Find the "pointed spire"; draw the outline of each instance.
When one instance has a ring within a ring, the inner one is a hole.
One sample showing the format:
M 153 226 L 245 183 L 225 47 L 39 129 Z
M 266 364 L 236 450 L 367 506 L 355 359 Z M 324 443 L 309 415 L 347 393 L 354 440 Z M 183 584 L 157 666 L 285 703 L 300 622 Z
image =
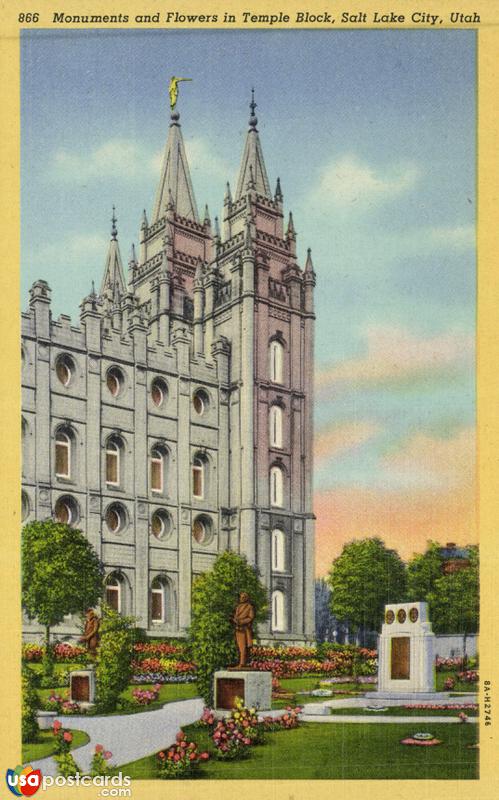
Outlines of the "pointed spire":
M 158 187 L 152 217 L 152 225 L 164 215 L 164 209 L 170 202 L 170 192 L 173 199 L 174 207 L 178 214 L 198 222 L 198 213 L 185 150 L 178 112 L 174 111 L 171 115 L 170 128 L 162 165 L 160 181 Z
M 142 218 L 141 229 L 146 229 L 148 226 L 148 221 L 146 211 L 144 208 Z
M 304 271 L 306 275 L 314 275 L 313 263 L 312 261 L 311 252 L 311 248 L 307 248 L 307 258 Z
M 220 229 L 218 216 L 216 216 L 214 220 L 215 224 L 215 237 L 219 239 L 220 239 Z
M 295 238 L 296 237 L 296 233 L 294 227 L 293 217 L 291 212 L 289 212 L 288 226 L 287 229 L 287 237 L 291 237 Z
M 211 226 L 211 222 L 208 205 L 206 203 L 205 207 L 204 222 L 205 227 Z
M 280 179 L 278 176 L 277 180 L 275 194 L 275 200 L 277 201 L 281 201 L 282 203 L 283 197 L 281 187 Z
M 242 158 L 235 198 L 236 202 L 244 195 L 250 180 L 254 182 L 254 188 L 257 193 L 271 199 L 272 197 L 257 128 L 257 119 L 255 115 L 256 103 L 254 99 L 254 91 L 252 88 L 252 99 L 250 105 L 251 114 L 249 122 L 249 129 Z M 252 179 L 250 174 L 252 172 Z
M 231 193 L 230 184 L 228 181 L 226 184 L 226 189 L 224 199 L 224 205 L 231 205 L 232 203 L 232 197 Z
M 96 297 L 95 284 L 94 280 L 92 280 L 91 284 L 91 288 L 90 297 Z
M 113 205 L 113 214 L 112 221 L 111 238 L 106 259 L 100 294 L 102 295 L 107 291 L 111 292 L 111 296 L 115 295 L 116 290 L 123 294 L 125 284 L 122 264 L 119 246 L 117 238 L 117 234 L 115 210 Z
M 114 240 L 118 239 L 117 238 L 118 231 L 116 226 L 117 220 L 115 212 L 115 206 L 113 205 L 112 225 L 111 232 L 111 238 Z

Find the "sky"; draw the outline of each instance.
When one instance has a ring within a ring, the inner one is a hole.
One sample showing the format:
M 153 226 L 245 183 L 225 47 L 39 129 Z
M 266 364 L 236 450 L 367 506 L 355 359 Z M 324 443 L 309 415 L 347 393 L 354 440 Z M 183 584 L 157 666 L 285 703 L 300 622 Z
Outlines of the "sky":
M 379 536 L 405 559 L 425 548 L 428 539 L 464 544 L 476 541 L 475 500 L 475 130 L 476 114 L 475 33 L 461 30 L 241 31 L 39 31 L 22 32 L 22 149 L 22 308 L 26 308 L 29 286 L 40 277 L 50 282 L 53 314 L 69 313 L 77 324 L 79 302 L 101 278 L 109 239 L 112 205 L 116 206 L 120 246 L 125 263 L 132 243 L 137 241 L 143 207 L 151 213 L 169 121 L 167 89 L 171 74 L 192 77 L 192 83 L 181 85 L 179 111 L 198 209 L 208 203 L 212 216 L 221 214 L 226 180 L 234 187 L 246 134 L 251 86 L 255 87 L 260 135 L 271 187 L 280 176 L 286 213 L 292 209 L 301 264 L 310 246 L 317 276 L 316 304 L 315 493 L 317 574 L 325 574 L 345 543 L 357 537 Z

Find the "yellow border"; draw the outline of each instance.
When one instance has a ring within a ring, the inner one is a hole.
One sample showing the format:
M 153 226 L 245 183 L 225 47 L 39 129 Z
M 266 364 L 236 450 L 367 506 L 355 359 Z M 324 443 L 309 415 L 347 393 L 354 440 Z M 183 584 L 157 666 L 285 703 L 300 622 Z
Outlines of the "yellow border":
M 134 13 L 151 14 L 173 10 L 198 14 L 231 12 L 237 15 L 246 10 L 258 15 L 283 10 L 293 19 L 296 10 L 323 13 L 326 9 L 338 18 L 342 10 L 372 13 L 393 10 L 406 15 L 418 10 L 444 17 L 444 23 L 435 26 L 410 24 L 394 25 L 334 25 L 335 30 L 376 28 L 429 29 L 475 27 L 479 38 L 479 196 L 478 387 L 479 516 L 482 606 L 480 648 L 480 679 L 492 680 L 493 726 L 481 726 L 480 781 L 368 781 L 256 781 L 237 781 L 182 783 L 132 782 L 133 800 L 167 794 L 177 800 L 189 800 L 202 794 L 208 800 L 220 796 L 248 800 L 253 797 L 278 799 L 327 798 L 340 791 L 342 799 L 369 793 L 370 798 L 398 797 L 437 798 L 443 794 L 457 798 L 472 797 L 490 800 L 499 794 L 499 772 L 497 768 L 499 712 L 499 635 L 499 595 L 496 588 L 499 571 L 498 527 L 499 513 L 499 375 L 499 340 L 498 333 L 499 289 L 496 261 L 499 250 L 498 202 L 499 198 L 499 64 L 499 5 L 496 0 L 476 0 L 472 3 L 437 2 L 411 3 L 406 0 L 376 3 L 372 0 L 328 8 L 329 3 L 291 1 L 281 5 L 274 0 L 257 0 L 246 4 L 239 0 L 171 4 L 167 10 L 160 3 L 105 0 L 21 3 L 17 0 L 5 0 L 0 10 L 1 29 L 0 66 L 3 117 L 0 174 L 0 218 L 2 222 L 2 307 L 0 313 L 0 336 L 3 358 L 1 366 L 0 417 L 2 425 L 2 489 L 0 497 L 0 528 L 3 539 L 0 555 L 3 617 L 1 677 L 2 695 L 0 786 L 3 782 L 6 769 L 20 763 L 19 689 L 20 685 L 18 655 L 20 642 L 19 579 L 19 531 L 20 527 L 19 490 L 20 459 L 19 448 L 20 369 L 19 348 L 19 46 L 18 13 L 37 10 L 41 16 L 38 27 L 55 28 L 90 27 L 86 25 L 51 25 L 54 10 L 70 14 L 129 14 L 130 23 L 91 27 L 134 28 L 167 26 L 135 26 Z M 91 799 L 98 796 L 98 789 L 50 789 L 51 797 L 67 800 L 68 796 Z M 480 25 L 452 25 L 446 23 L 452 11 L 481 15 Z M 266 24 L 220 26 L 220 22 L 204 24 L 180 24 L 169 27 L 266 28 Z M 273 27 L 331 28 L 320 23 L 297 26 L 290 23 Z

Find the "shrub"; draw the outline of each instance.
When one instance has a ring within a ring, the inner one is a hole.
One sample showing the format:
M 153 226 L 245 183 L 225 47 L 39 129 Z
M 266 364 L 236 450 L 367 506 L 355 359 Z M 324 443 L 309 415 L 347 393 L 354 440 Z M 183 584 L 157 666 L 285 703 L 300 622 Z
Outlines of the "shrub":
M 42 659 L 43 655 L 43 646 L 36 644 L 22 644 L 22 658 L 24 662 L 40 663 Z
M 58 774 L 64 777 L 69 777 L 74 776 L 81 772 L 70 751 L 59 755 L 54 755 L 54 759 L 57 765 L 58 770 Z
M 131 659 L 134 641 L 133 618 L 122 616 L 105 604 L 102 608 L 101 634 L 100 645 L 98 650 L 96 670 L 96 703 L 99 711 L 105 712 L 115 711 L 119 696 L 128 685 L 131 675 Z
M 448 677 L 444 682 L 444 689 L 446 690 L 450 690 L 454 689 L 455 685 L 455 681 L 453 677 Z
M 246 737 L 250 739 L 251 744 L 263 743 L 263 727 L 258 719 L 255 708 L 248 708 L 244 706 L 244 701 L 240 698 L 236 698 L 235 703 L 235 708 L 231 711 L 230 719 L 234 721 L 237 727 Z
M 145 706 L 150 704 L 158 699 L 159 693 L 161 686 L 160 684 L 155 684 L 152 689 L 148 690 L 138 689 L 134 689 L 132 692 L 132 696 L 135 702 L 139 705 Z
M 479 679 L 479 675 L 477 671 L 473 670 L 465 670 L 467 671 L 457 673 L 457 676 L 460 681 L 464 683 L 477 683 Z
M 97 744 L 95 748 L 90 767 L 90 773 L 91 777 L 94 777 L 102 775 L 109 775 L 111 772 L 111 768 L 107 762 L 112 757 L 112 753 L 104 749 L 103 745 Z
M 49 697 L 45 702 L 44 705 L 45 710 L 50 711 L 54 711 L 58 713 L 61 711 L 63 702 L 64 702 L 64 698 L 60 695 L 59 695 L 54 692 Z
M 219 720 L 214 728 L 212 736 L 212 740 L 216 749 L 216 755 L 219 760 L 231 760 L 249 757 L 250 753 L 251 739 L 241 730 L 233 719 L 230 718 L 225 721 Z
M 64 728 L 59 720 L 55 720 L 53 724 L 53 734 L 56 740 L 55 748 L 55 752 L 57 755 L 61 755 L 69 753 L 73 737 L 72 732 L 69 730 Z
M 255 609 L 255 625 L 267 619 L 267 590 L 260 581 L 258 573 L 254 567 L 247 562 L 246 558 L 231 551 L 225 551 L 217 557 L 211 570 L 201 575 L 194 581 L 192 593 L 192 621 L 190 631 L 192 656 L 197 668 L 197 685 L 201 695 L 209 706 L 213 704 L 213 675 L 215 671 L 235 662 L 237 655 L 233 626 L 230 620 L 238 600 L 239 592 L 247 592 Z
M 161 751 L 158 755 L 158 771 L 159 777 L 163 779 L 174 778 L 190 778 L 197 770 L 201 761 L 209 760 L 209 753 L 205 751 L 199 754 L 197 744 L 193 742 L 187 742 L 186 736 L 181 730 L 176 737 L 176 743 L 170 747 L 167 751 Z
M 25 666 L 22 671 L 22 743 L 28 743 L 36 741 L 39 732 L 39 728 L 36 714 L 39 707 L 39 698 L 34 685 L 34 676 L 32 671 L 29 667 Z

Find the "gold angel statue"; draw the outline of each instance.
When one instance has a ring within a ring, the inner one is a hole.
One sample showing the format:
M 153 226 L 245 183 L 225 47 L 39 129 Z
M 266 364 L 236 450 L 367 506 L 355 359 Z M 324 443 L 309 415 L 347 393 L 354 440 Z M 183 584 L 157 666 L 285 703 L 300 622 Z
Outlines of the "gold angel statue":
M 170 81 L 169 87 L 170 105 L 172 111 L 175 107 L 177 102 L 178 96 L 178 83 L 182 81 L 193 81 L 189 78 L 177 77 L 173 76 Z

